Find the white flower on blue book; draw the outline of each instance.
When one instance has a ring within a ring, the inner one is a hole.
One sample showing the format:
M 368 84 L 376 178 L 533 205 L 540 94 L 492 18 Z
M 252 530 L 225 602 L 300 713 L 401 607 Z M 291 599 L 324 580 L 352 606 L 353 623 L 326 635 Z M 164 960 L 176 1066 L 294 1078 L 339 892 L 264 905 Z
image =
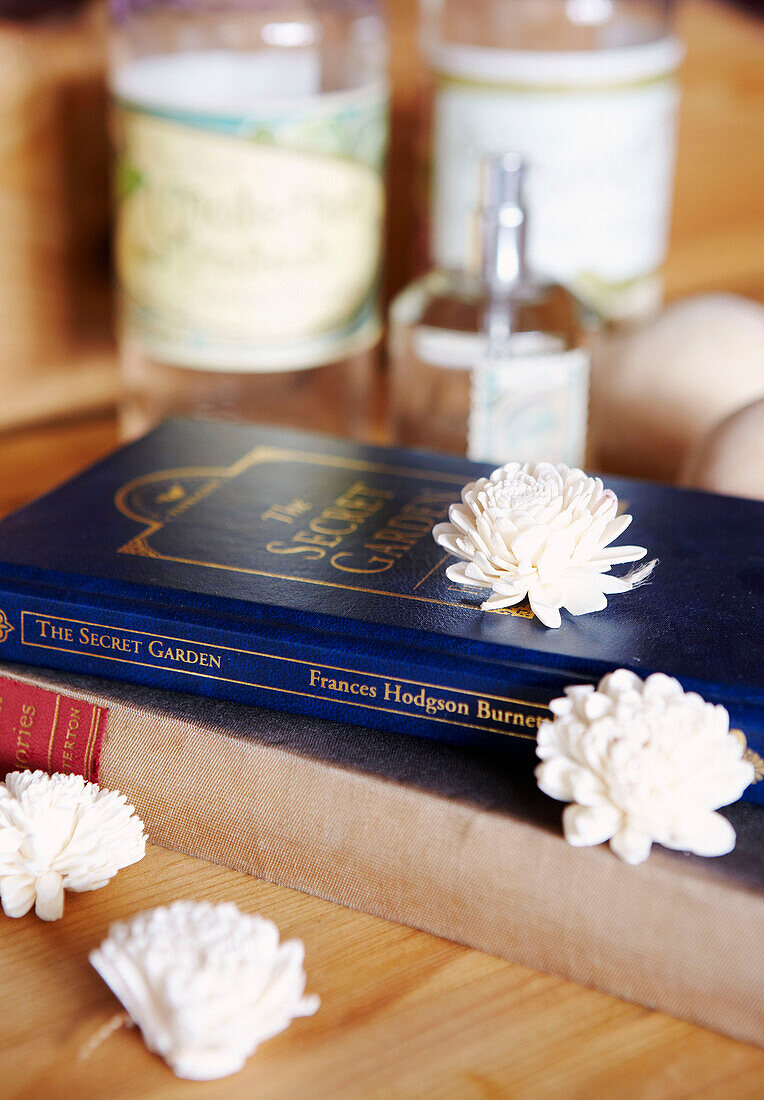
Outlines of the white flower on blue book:
M 621 577 L 610 575 L 612 565 L 637 561 L 647 554 L 645 547 L 609 545 L 632 523 L 630 514 L 618 515 L 618 497 L 600 481 L 575 468 L 543 462 L 521 464 L 513 461 L 463 488 L 460 501 L 449 508 L 449 522 L 437 524 L 432 533 L 437 542 L 461 561 L 447 568 L 447 578 L 462 585 L 493 590 L 480 607 L 486 611 L 508 608 L 527 598 L 533 612 L 548 628 L 561 626 L 561 608 L 576 616 L 605 609 L 608 594 L 628 592 L 648 577 L 655 563 L 649 563 Z

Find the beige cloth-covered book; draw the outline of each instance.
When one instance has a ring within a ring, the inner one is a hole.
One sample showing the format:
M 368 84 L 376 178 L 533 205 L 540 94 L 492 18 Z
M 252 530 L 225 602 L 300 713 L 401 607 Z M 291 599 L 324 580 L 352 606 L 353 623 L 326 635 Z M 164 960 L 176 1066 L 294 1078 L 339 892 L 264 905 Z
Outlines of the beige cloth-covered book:
M 537 792 L 527 760 L 227 703 L 7 665 L 0 668 L 13 704 L 0 708 L 0 766 L 61 767 L 65 759 L 85 760 L 89 777 L 126 794 L 144 820 L 151 842 L 243 870 L 262 878 L 427 931 L 513 961 L 673 1014 L 749 1042 L 764 1043 L 762 944 L 764 940 L 764 861 L 761 838 L 764 810 L 743 802 L 725 811 L 738 831 L 738 847 L 724 858 L 704 860 L 656 848 L 647 863 L 631 868 L 604 849 L 571 849 L 561 836 L 561 805 Z M 14 710 L 34 704 L 36 721 L 53 714 L 40 739 L 46 759 L 18 759 L 19 745 L 26 745 Z M 55 694 L 26 698 L 35 685 Z

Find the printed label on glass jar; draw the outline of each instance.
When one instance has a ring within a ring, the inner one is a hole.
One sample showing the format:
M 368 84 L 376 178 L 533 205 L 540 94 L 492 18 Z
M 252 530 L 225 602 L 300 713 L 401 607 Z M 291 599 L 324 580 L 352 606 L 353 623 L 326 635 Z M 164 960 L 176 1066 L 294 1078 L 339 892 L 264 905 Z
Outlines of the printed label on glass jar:
M 360 351 L 379 338 L 377 295 L 384 196 L 381 173 L 387 133 L 386 90 L 377 87 L 305 98 L 289 110 L 273 111 L 257 119 L 191 115 L 118 101 L 115 121 L 118 152 L 116 262 L 128 337 L 137 340 L 148 355 L 165 362 L 206 370 L 249 371 L 310 367 Z
M 563 462 L 570 466 L 581 466 L 584 461 L 587 423 L 590 357 L 586 349 L 573 349 L 542 354 L 483 355 L 471 374 L 468 434 L 468 456 L 471 460 L 502 464 L 508 461 L 540 461 Z
M 532 267 L 575 288 L 595 305 L 610 313 L 610 298 L 616 304 L 621 290 L 634 302 L 633 282 L 653 276 L 664 260 L 667 243 L 674 157 L 677 90 L 670 73 L 680 57 L 680 46 L 672 42 L 621 50 L 631 68 L 632 81 L 620 80 L 615 59 L 608 69 L 608 84 L 600 83 L 603 50 L 576 56 L 572 74 L 565 55 L 526 55 L 450 47 L 433 61 L 440 66 L 434 113 L 434 175 L 433 248 L 436 262 L 447 269 L 463 268 L 469 249 L 469 215 L 475 206 L 480 156 L 490 151 L 515 151 L 528 161 L 529 255 Z M 549 63 L 537 67 L 541 79 L 525 80 L 534 69 L 527 66 L 534 56 Z M 643 71 L 634 68 L 640 51 L 644 51 Z M 512 81 L 516 61 L 523 80 Z M 490 59 L 490 74 L 480 69 Z M 590 66 L 592 85 L 584 84 Z M 496 70 L 504 73 L 502 80 L 495 80 Z

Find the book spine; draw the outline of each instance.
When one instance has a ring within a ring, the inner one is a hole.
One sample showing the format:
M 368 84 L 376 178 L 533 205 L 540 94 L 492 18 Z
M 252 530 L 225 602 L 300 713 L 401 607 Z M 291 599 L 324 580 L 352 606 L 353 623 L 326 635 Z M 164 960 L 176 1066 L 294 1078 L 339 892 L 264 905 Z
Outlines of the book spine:
M 273 637 L 254 629 L 241 633 L 214 626 L 202 617 L 196 622 L 162 617 L 139 606 L 133 611 L 7 592 L 0 594 L 4 625 L 0 622 L 0 659 L 86 674 L 250 704 L 469 745 L 525 747 L 532 755 L 539 723 L 549 714 L 547 703 L 564 685 L 524 684 L 522 669 L 502 669 L 500 682 L 495 671 L 477 662 L 448 660 L 442 669 L 408 654 L 342 652 L 341 642 L 329 635 L 281 632 Z

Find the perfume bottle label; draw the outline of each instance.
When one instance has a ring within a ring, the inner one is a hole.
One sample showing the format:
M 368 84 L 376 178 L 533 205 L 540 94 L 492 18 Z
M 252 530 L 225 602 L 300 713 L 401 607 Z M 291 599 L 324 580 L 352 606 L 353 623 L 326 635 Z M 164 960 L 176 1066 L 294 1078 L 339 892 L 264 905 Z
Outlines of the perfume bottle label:
M 547 353 L 515 354 L 504 356 L 487 354 L 481 357 L 471 373 L 469 422 L 468 427 L 468 457 L 476 461 L 503 463 L 509 461 L 540 461 L 563 462 L 570 466 L 581 466 L 584 462 L 587 421 L 590 357 L 585 349 L 551 350 Z M 538 334 L 519 334 L 530 337 Z
M 573 73 L 566 70 L 565 55 L 527 55 L 449 47 L 446 57 L 433 59 L 451 70 L 440 69 L 435 101 L 433 249 L 437 264 L 446 269 L 462 268 L 469 250 L 469 214 L 476 202 L 479 159 L 485 152 L 511 150 L 521 154 L 528 164 L 527 194 L 530 211 L 528 249 L 533 268 L 576 288 L 579 294 L 605 313 L 614 315 L 651 304 L 661 285 L 653 278 L 666 252 L 674 157 L 677 90 L 669 70 L 678 63 L 679 46 L 668 39 L 662 54 L 659 43 L 617 51 L 632 70 L 642 50 L 646 54 L 642 73 L 629 84 L 627 73 L 620 79 L 615 60 L 606 84 L 586 84 L 587 66 L 592 65 L 592 81 L 602 79 L 600 58 L 577 55 Z M 521 63 L 529 56 L 550 61 L 535 74 Z M 490 59 L 490 72 L 481 70 Z
M 115 112 L 117 166 L 116 262 L 128 339 L 137 340 L 148 355 L 168 363 L 206 370 L 247 371 L 309 368 L 371 346 L 380 332 L 377 299 L 384 192 L 381 174 L 387 135 L 387 89 L 377 86 L 353 91 L 300 97 L 289 107 L 274 107 L 257 115 L 203 115 L 143 106 L 118 97 Z

